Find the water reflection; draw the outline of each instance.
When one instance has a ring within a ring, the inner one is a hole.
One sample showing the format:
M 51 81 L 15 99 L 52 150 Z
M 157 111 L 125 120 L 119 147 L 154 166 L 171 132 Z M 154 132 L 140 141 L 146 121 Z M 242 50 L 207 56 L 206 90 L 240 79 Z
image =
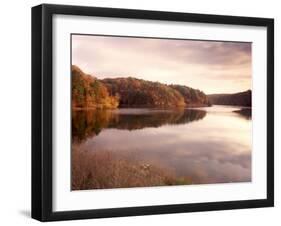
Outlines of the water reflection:
M 77 141 L 81 141 L 88 137 L 94 136 L 99 134 L 103 128 L 114 128 L 127 130 L 131 131 L 132 130 L 143 129 L 148 127 L 152 127 L 156 128 L 165 125 L 173 125 L 189 123 L 195 121 L 202 119 L 206 116 L 206 111 L 203 110 L 187 109 L 161 110 L 135 109 L 125 109 L 110 110 L 104 110 L 74 111 L 72 113 L 72 136 L 73 140 Z
M 245 119 L 250 120 L 251 120 L 252 116 L 252 109 L 250 108 L 241 108 L 243 109 L 235 110 L 234 112 L 239 114 L 239 115 Z
M 74 111 L 72 117 L 73 144 L 79 149 L 94 151 L 110 151 L 120 155 L 136 159 L 140 162 L 157 166 L 174 171 L 177 177 L 181 178 L 185 178 L 195 184 L 239 182 L 251 182 L 251 118 L 250 109 L 243 109 L 236 107 L 213 106 L 209 108 L 196 109 L 168 110 L 130 109 L 120 109 L 112 111 Z

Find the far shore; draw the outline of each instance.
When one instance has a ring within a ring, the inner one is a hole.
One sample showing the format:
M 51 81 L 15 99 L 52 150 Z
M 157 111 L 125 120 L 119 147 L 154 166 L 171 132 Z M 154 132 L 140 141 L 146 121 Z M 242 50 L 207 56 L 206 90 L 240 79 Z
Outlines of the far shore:
M 126 108 L 142 108 L 159 109 L 186 109 L 191 108 L 206 107 L 210 107 L 213 105 L 201 104 L 191 104 L 187 106 L 172 106 L 162 107 L 158 106 L 144 105 L 129 105 L 131 106 L 126 105 L 122 105 L 116 108 L 112 108 L 96 107 L 72 107 L 72 110 L 76 111 L 83 110 L 110 110 Z

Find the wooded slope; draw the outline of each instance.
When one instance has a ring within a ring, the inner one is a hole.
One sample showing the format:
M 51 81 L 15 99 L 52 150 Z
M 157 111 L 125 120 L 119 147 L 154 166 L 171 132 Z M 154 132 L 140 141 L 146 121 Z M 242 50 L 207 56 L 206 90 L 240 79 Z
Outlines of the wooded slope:
M 76 66 L 72 66 L 72 107 L 77 108 L 117 108 L 118 106 L 125 107 L 157 107 L 161 108 L 170 107 L 179 107 L 210 106 L 210 102 L 204 92 L 186 86 L 176 85 L 168 85 L 157 82 L 153 82 L 131 77 L 125 78 L 113 78 L 100 80 L 90 75 L 86 74 Z
M 251 107 L 252 101 L 252 94 L 251 90 L 246 90 L 248 91 L 231 94 L 212 94 L 207 96 L 212 104 L 221 105 L 231 105 L 242 106 L 246 106 Z
M 105 85 L 96 78 L 90 75 L 86 74 L 76 66 L 72 66 L 72 107 L 77 108 L 114 108 L 118 107 L 119 101 L 118 96 L 109 95 L 108 91 Z

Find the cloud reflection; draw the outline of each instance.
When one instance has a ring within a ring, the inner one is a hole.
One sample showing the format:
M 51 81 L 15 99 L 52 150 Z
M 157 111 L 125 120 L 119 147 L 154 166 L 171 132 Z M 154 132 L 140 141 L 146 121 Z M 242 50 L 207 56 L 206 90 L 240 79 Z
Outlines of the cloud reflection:
M 88 140 L 82 144 L 83 148 L 89 150 L 107 150 L 119 152 L 123 154 L 132 156 L 143 162 L 157 165 L 174 170 L 178 176 L 189 178 L 194 184 L 207 183 L 246 182 L 251 180 L 251 121 L 242 119 L 237 113 L 232 112 L 233 108 L 227 108 L 225 112 L 220 108 L 212 107 L 205 118 L 194 123 L 171 125 L 166 125 L 156 128 L 148 128 L 130 131 L 113 128 L 109 128 L 102 131 L 98 136 Z

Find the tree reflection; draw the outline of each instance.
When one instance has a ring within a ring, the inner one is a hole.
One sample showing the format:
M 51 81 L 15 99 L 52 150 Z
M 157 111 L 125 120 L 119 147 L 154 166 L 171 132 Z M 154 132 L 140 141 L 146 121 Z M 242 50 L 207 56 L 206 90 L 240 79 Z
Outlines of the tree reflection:
M 188 123 L 202 119 L 206 116 L 206 111 L 200 110 L 191 109 L 187 109 L 160 111 L 154 111 L 154 110 L 133 114 L 128 111 L 124 113 L 117 111 L 97 109 L 98 110 L 90 110 L 72 111 L 72 137 L 74 141 L 81 141 L 88 137 L 91 137 L 99 134 L 103 128 L 115 128 L 125 130 L 133 130 L 142 129 L 150 127 L 156 128 L 165 125 L 171 125 L 184 124 Z
M 234 112 L 240 114 L 238 115 L 245 119 L 250 120 L 251 120 L 252 116 L 252 112 L 251 108 L 242 108 L 242 109 L 234 111 Z

